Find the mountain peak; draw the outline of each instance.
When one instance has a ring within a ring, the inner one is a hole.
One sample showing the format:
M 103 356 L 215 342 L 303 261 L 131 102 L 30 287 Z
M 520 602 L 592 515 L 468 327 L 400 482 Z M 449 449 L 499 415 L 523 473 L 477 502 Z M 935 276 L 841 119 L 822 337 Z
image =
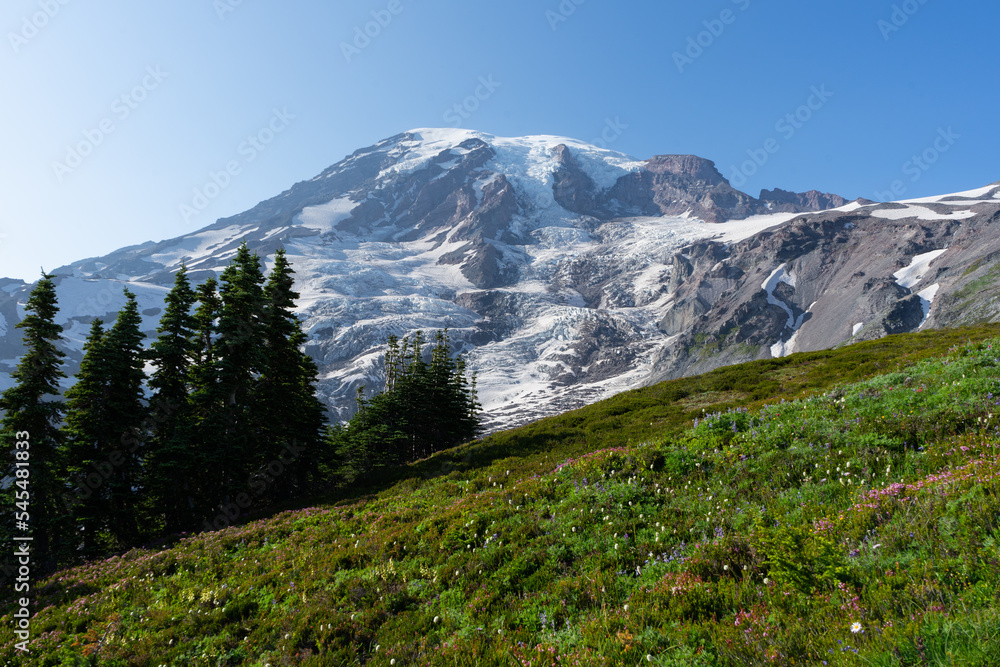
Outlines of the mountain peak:
M 143 330 L 154 336 L 163 296 L 183 261 L 195 282 L 219 274 L 242 242 L 267 260 L 277 247 L 284 247 L 296 273 L 300 315 L 309 338 L 305 348 L 321 368 L 320 393 L 337 417 L 350 416 L 357 387 L 381 384 L 380 352 L 390 334 L 400 337 L 421 329 L 449 328 L 479 380 L 481 398 L 493 428 L 588 402 L 645 381 L 677 331 L 686 332 L 720 294 L 691 292 L 690 271 L 705 273 L 704 282 L 734 280 L 724 262 L 729 246 L 793 219 L 799 209 L 832 203 L 818 194 L 771 191 L 767 202 L 734 189 L 710 160 L 693 155 L 663 154 L 644 160 L 555 134 L 509 138 L 467 129 L 415 128 L 360 149 L 320 173 L 239 214 L 174 239 L 127 248 L 58 269 L 60 302 L 73 305 L 61 315 L 69 342 L 72 373 L 92 318 L 113 318 L 124 285 L 139 296 L 144 319 Z M 19 347 L 11 332 L 28 285 L 0 285 L 0 328 L 6 322 L 8 334 L 0 337 L 0 360 L 17 358 Z M 787 212 L 777 214 L 768 204 L 775 197 L 791 200 Z

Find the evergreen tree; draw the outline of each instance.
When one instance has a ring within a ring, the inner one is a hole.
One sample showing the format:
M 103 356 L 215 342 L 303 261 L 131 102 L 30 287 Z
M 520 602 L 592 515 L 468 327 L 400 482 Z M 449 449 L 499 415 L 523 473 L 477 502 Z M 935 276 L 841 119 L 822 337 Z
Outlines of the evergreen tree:
M 16 384 L 0 395 L 0 407 L 4 412 L 0 427 L 0 447 L 6 454 L 2 467 L 2 477 L 14 477 L 14 484 L 4 491 L 5 519 L 27 508 L 36 561 L 43 571 L 51 571 L 59 561 L 64 541 L 59 538 L 66 533 L 63 522 L 62 493 L 64 489 L 60 479 L 62 474 L 60 422 L 65 408 L 59 397 L 59 380 L 66 377 L 61 368 L 64 353 L 57 347 L 63 328 L 55 322 L 58 306 L 53 276 L 44 273 L 28 298 L 25 318 L 15 326 L 24 331 L 23 339 L 26 350 L 12 376 Z M 18 472 L 17 462 L 27 464 L 19 467 L 26 472 Z M 23 530 L 14 533 L 24 535 Z
M 381 466 L 394 465 L 416 460 L 474 438 L 479 429 L 478 416 L 479 411 L 474 378 L 470 381 L 465 376 L 465 366 L 461 359 L 451 357 L 449 335 L 444 331 L 436 334 L 429 365 L 423 358 L 424 337 L 417 331 L 412 340 L 390 338 L 385 360 L 386 374 L 386 390 L 367 401 L 363 396 L 363 388 L 359 390 L 357 411 L 346 427 L 336 427 L 328 431 L 329 444 L 337 450 L 342 478 L 349 482 L 357 475 Z
M 453 429 L 449 436 L 449 441 L 456 442 L 470 441 L 481 433 L 480 415 L 482 407 L 478 400 L 477 379 L 475 372 L 467 379 L 467 367 L 464 359 L 458 356 L 450 387 L 452 404 L 455 408 L 449 422 Z
M 69 471 L 76 476 L 78 487 L 74 494 L 82 501 L 74 513 L 83 541 L 79 552 L 85 557 L 97 555 L 104 549 L 124 549 L 136 545 L 140 538 L 138 515 L 140 504 L 141 464 L 146 436 L 144 426 L 145 410 L 143 384 L 145 377 L 140 314 L 134 294 L 125 288 L 126 305 L 119 313 L 113 326 L 106 333 L 99 319 L 93 323 L 75 385 L 67 391 L 67 414 L 65 429 L 68 442 Z
M 325 409 L 314 393 L 318 370 L 313 360 L 300 349 L 307 339 L 293 311 L 298 294 L 293 289 L 293 272 L 282 248 L 275 253 L 274 264 L 264 289 L 264 357 L 261 375 L 255 389 L 254 412 L 258 423 L 257 434 L 261 445 L 257 466 L 267 466 L 278 460 L 284 471 L 274 480 L 272 497 L 285 497 L 304 490 L 317 469 L 321 456 L 322 432 L 325 422 Z
M 401 461 L 414 461 L 429 455 L 427 443 L 435 434 L 441 414 L 434 402 L 436 398 L 429 365 L 424 361 L 424 347 L 426 342 L 422 331 L 417 331 L 409 345 L 409 356 L 405 362 L 403 382 L 393 398 L 401 412 L 406 415 L 406 431 L 408 438 L 408 451 L 398 453 Z M 406 359 L 407 340 L 404 338 L 403 348 Z
M 428 407 L 430 417 L 423 457 L 450 445 L 445 443 L 460 443 L 474 438 L 478 431 L 478 419 L 479 405 L 476 397 L 475 378 L 467 380 L 464 359 L 451 357 L 449 332 L 445 330 L 435 334 L 436 344 L 432 352 L 431 363 L 428 369 L 430 400 Z
M 223 477 L 227 466 L 226 453 L 220 445 L 225 432 L 223 391 L 219 379 L 219 364 L 217 346 L 217 327 L 222 304 L 217 291 L 218 282 L 210 277 L 196 289 L 198 305 L 194 317 L 195 340 L 194 349 L 194 361 L 189 371 L 191 389 L 189 427 L 191 431 L 191 447 L 193 459 L 199 467 L 197 477 L 196 514 L 205 515 L 223 499 Z
M 189 282 L 186 267 L 182 265 L 175 277 L 174 286 L 166 297 L 165 309 L 159 323 L 157 340 L 152 344 L 147 356 L 155 368 L 148 382 L 153 394 L 149 402 L 154 431 L 149 443 L 144 469 L 144 485 L 151 510 L 161 518 L 168 533 L 177 532 L 195 524 L 195 500 L 197 479 L 206 462 L 203 458 L 203 449 L 192 447 L 191 401 L 190 392 L 192 365 L 198 350 L 197 324 L 193 311 L 197 297 Z
M 138 519 L 141 490 L 141 463 L 145 453 L 145 445 L 148 435 L 144 426 L 146 413 L 143 386 L 145 379 L 142 321 L 135 295 L 125 288 L 126 304 L 106 336 L 106 357 L 108 362 L 109 400 L 107 414 L 112 435 L 115 441 L 108 457 L 115 469 L 108 481 L 109 503 L 109 529 L 121 549 L 137 545 L 140 535 Z M 120 464 L 115 463 L 119 453 L 122 460 Z
M 252 471 L 252 464 L 259 449 L 260 441 L 256 432 L 251 391 L 265 366 L 263 276 L 258 255 L 250 252 L 244 241 L 229 266 L 222 272 L 221 305 L 218 322 L 218 338 L 215 348 L 217 353 L 219 386 L 224 402 L 223 412 L 224 430 L 219 445 L 224 457 L 222 500 L 242 491 Z
M 107 364 L 104 358 L 105 332 L 102 320 L 94 319 L 83 349 L 84 353 L 74 385 L 65 392 L 67 408 L 63 432 L 66 443 L 67 474 L 73 486 L 72 492 L 66 495 L 66 506 L 74 520 L 70 534 L 78 536 L 73 545 L 73 555 L 85 560 L 97 557 L 108 547 L 101 530 L 107 504 L 107 490 L 104 486 L 109 468 L 100 465 L 102 453 L 108 451 L 112 442 L 107 417 L 107 405 L 110 399 L 106 374 Z

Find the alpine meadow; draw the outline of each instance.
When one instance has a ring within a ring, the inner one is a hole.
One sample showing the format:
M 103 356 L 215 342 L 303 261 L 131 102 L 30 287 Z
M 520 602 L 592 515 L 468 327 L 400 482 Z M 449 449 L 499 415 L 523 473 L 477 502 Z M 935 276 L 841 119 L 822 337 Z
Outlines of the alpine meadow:
M 1000 152 L 997 30 L 1000 4 L 898 0 L 657 2 L 402 0 L 138 3 L 7 0 L 0 9 L 4 147 L 0 172 L 0 667 L 1000 667 Z

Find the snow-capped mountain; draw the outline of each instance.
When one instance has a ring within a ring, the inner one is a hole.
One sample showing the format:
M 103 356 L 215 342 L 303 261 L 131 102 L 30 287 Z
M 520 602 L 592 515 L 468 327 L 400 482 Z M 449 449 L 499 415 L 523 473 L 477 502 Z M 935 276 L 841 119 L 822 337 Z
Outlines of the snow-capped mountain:
M 335 415 L 345 419 L 352 412 L 356 387 L 381 388 L 380 360 L 387 337 L 448 327 L 475 373 L 490 429 L 570 408 L 649 381 L 737 361 L 833 345 L 849 339 L 958 321 L 968 310 L 948 301 L 992 267 L 991 242 L 972 242 L 977 233 L 1000 239 L 993 226 L 1000 210 L 1000 186 L 951 197 L 893 204 L 851 203 L 835 195 L 764 190 L 758 199 L 732 188 L 708 160 L 692 156 L 660 156 L 643 161 L 566 138 L 547 136 L 503 138 L 475 131 L 424 129 L 401 134 L 358 151 L 317 176 L 243 213 L 174 239 L 126 248 L 54 270 L 73 372 L 80 358 L 83 340 L 93 317 L 111 318 L 124 303 L 123 286 L 138 294 L 148 333 L 153 334 L 165 294 L 183 261 L 196 281 L 221 272 L 243 239 L 267 261 L 283 245 L 296 272 L 300 314 L 309 337 L 307 349 L 322 369 L 321 393 Z M 0 279 L 0 360 L 0 386 L 6 386 L 20 349 L 18 322 L 31 285 Z M 997 315 L 984 304 L 983 318 Z

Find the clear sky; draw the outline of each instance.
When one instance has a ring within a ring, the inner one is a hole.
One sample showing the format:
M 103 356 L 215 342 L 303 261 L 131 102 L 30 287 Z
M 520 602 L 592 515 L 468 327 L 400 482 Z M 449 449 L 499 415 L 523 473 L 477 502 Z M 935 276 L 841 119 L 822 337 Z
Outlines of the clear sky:
M 0 158 L 0 275 L 35 280 L 40 271 L 136 243 L 175 237 L 251 207 L 377 140 L 417 127 L 461 126 L 504 136 L 552 134 L 607 142 L 608 147 L 640 158 L 669 153 L 691 153 L 713 160 L 724 175 L 753 196 L 762 188 L 819 189 L 852 198 L 899 199 L 971 189 L 1000 179 L 998 3 L 981 0 L 717 0 L 690 2 L 607 0 L 368 0 L 348 2 L 237 0 L 134 2 L 96 0 L 4 0 L 0 13 L 0 57 L 2 154 Z

